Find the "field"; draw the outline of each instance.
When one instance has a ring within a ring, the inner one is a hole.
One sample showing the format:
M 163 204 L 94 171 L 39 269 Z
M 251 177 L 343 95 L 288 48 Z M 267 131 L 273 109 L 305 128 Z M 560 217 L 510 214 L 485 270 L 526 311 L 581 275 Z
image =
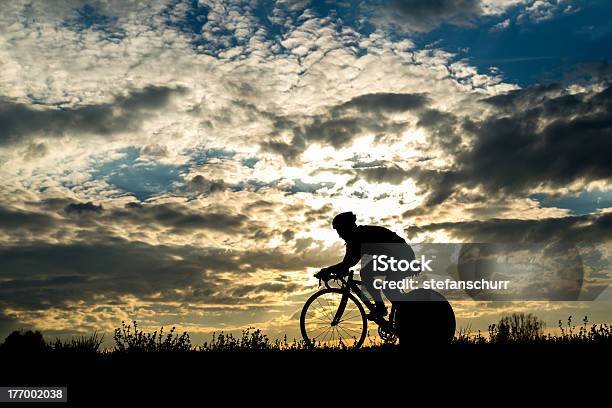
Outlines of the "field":
M 373 339 L 358 351 L 338 348 L 309 349 L 299 340 L 271 340 L 258 329 L 245 329 L 240 337 L 218 332 L 211 341 L 199 345 L 192 344 L 188 333 L 177 333 L 175 329 L 144 332 L 136 322 L 122 324 L 114 333 L 114 347 L 101 350 L 102 336 L 97 334 L 65 340 L 46 341 L 39 332 L 14 332 L 0 347 L 0 360 L 4 363 L 0 383 L 18 385 L 68 385 L 70 401 L 91 401 L 92 396 L 100 400 L 166 395 L 169 389 L 204 398 L 201 393 L 225 393 L 227 386 L 239 386 L 241 392 L 257 393 L 273 384 L 275 388 L 292 387 L 304 381 L 314 388 L 319 381 L 338 378 L 334 381 L 353 380 L 379 374 L 389 381 L 388 373 L 395 373 L 407 382 L 453 380 L 485 381 L 512 371 L 518 372 L 518 382 L 537 381 L 540 373 L 588 373 L 590 365 L 609 366 L 609 352 L 612 341 L 609 324 L 590 325 L 586 316 L 579 325 L 572 324 L 572 318 L 560 323 L 556 334 L 544 334 L 542 324 L 535 316 L 515 314 L 503 318 L 489 327 L 488 333 L 470 333 L 460 329 L 450 345 L 430 347 L 426 344 L 407 347 L 381 343 Z

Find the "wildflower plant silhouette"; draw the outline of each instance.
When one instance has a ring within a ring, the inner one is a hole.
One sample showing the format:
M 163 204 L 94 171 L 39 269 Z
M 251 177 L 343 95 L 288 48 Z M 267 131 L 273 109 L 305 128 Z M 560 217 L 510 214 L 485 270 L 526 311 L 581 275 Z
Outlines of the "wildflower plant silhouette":
M 133 321 L 131 325 L 126 325 L 125 321 L 122 321 L 122 326 L 115 329 L 114 336 L 116 351 L 119 352 L 178 352 L 191 351 L 192 349 L 190 337 L 188 333 L 184 332 L 180 335 L 175 333 L 177 327 L 172 327 L 170 331 L 164 335 L 164 330 L 163 325 L 159 331 L 148 333 L 138 329 L 137 321 Z

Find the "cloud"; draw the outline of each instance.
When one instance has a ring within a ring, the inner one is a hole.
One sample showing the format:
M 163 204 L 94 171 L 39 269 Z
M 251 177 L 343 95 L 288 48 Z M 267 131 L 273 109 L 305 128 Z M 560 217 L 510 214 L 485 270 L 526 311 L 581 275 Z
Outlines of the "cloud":
M 204 211 L 194 211 L 183 205 L 176 203 L 166 203 L 164 204 L 158 204 L 139 206 L 130 205 L 125 210 L 117 209 L 108 217 L 114 221 L 127 222 L 144 226 L 164 226 L 170 228 L 173 233 L 181 233 L 199 230 L 210 230 L 229 233 L 240 231 L 249 219 L 244 215 L 229 212 L 220 206 L 205 209 Z
M 362 178 L 371 183 L 382 183 L 384 182 L 394 184 L 400 184 L 406 179 L 413 175 L 413 172 L 402 168 L 397 165 L 391 164 L 387 164 L 383 165 L 361 168 L 357 168 L 351 171 L 358 178 Z
M 174 288 L 195 285 L 195 289 L 206 290 L 201 281 L 202 271 L 228 270 L 238 265 L 224 259 L 221 251 L 199 251 L 201 255 L 197 255 L 191 248 L 154 247 L 143 243 L 109 240 L 102 244 L 49 245 L 45 244 L 0 249 L 0 262 L 3 266 L 4 278 L 10 279 L 0 285 L 3 306 L 30 309 L 43 309 L 62 306 L 65 302 L 82 300 L 88 303 L 94 301 L 95 295 L 102 295 L 108 300 L 117 300 L 121 295 L 128 294 L 145 297 L 160 290 L 171 293 Z M 215 284 L 212 280 L 208 285 L 208 293 L 214 292 Z
M 426 94 L 418 93 L 374 93 L 356 96 L 345 102 L 328 108 L 326 112 L 317 116 L 291 119 L 285 118 L 277 118 L 274 122 L 274 127 L 273 135 L 288 132 L 292 134 L 292 139 L 289 143 L 272 139 L 261 143 L 262 150 L 274 152 L 280 154 L 287 160 L 291 162 L 297 159 L 311 143 L 319 143 L 339 148 L 350 144 L 354 139 L 367 133 L 373 133 L 381 136 L 385 134 L 400 134 L 407 126 L 406 121 L 394 121 L 389 115 L 408 112 L 417 112 L 424 108 L 430 101 Z
M 612 86 L 607 85 L 602 89 L 571 93 L 557 83 L 544 86 L 536 86 L 484 99 L 483 102 L 495 108 L 496 112 L 485 119 L 465 118 L 462 123 L 462 129 L 471 141 L 469 148 L 458 149 L 448 146 L 456 163 L 453 169 L 435 173 L 427 172 L 421 174 L 420 181 L 433 187 L 427 205 L 439 205 L 460 188 L 481 188 L 484 193 L 491 196 L 525 194 L 538 187 L 560 188 L 568 186 L 575 182 L 607 181 L 612 175 L 609 159 L 612 149 L 608 136 L 612 130 Z
M 478 23 L 484 21 L 487 17 L 505 15 L 511 10 L 518 8 L 516 20 L 520 25 L 529 22 L 538 23 L 552 19 L 560 13 L 573 13 L 579 11 L 566 0 L 538 0 L 534 1 L 516 0 L 433 0 L 429 1 L 411 0 L 391 0 L 384 3 L 383 12 L 375 13 L 374 22 L 383 25 L 390 24 L 394 27 L 410 32 L 428 32 L 443 24 L 448 24 L 467 27 L 473 27 Z M 510 25 L 512 19 L 508 18 L 492 27 L 490 31 L 502 31 Z
M 221 233 L 236 240 L 245 239 L 256 233 L 262 240 L 277 233 L 256 220 L 252 220 L 230 207 L 210 203 L 202 208 L 186 205 L 190 201 L 157 203 L 126 202 L 123 207 L 111 206 L 105 207 L 101 204 L 74 202 L 68 199 L 53 199 L 30 203 L 29 211 L 0 205 L 0 237 L 15 244 L 24 244 L 33 240 L 45 242 L 58 240 L 67 242 L 72 241 L 97 242 L 101 239 L 114 239 L 129 236 L 150 242 L 157 242 L 152 238 L 158 234 L 168 242 L 174 242 L 178 237 L 198 234 L 208 234 L 219 237 Z
M 443 230 L 449 232 L 451 236 L 464 242 L 487 242 L 540 243 L 552 241 L 587 242 L 610 242 L 612 238 L 612 212 L 602 214 L 542 219 L 497 219 L 438 223 L 434 223 L 411 228 L 408 231 L 408 235 L 413 238 L 418 234 Z
M 0 312 L 0 341 L 4 342 L 2 341 L 11 333 L 16 330 L 28 330 L 35 329 L 31 325 L 21 322 L 13 317 L 8 315 L 6 315 Z
M 517 17 L 517 22 L 521 23 L 526 21 L 530 21 L 538 23 L 544 21 L 552 19 L 563 1 L 564 0 L 536 0 L 526 7 Z
M 23 155 L 25 161 L 35 160 L 43 157 L 48 153 L 48 149 L 45 143 L 30 143 L 26 148 Z
M 472 24 L 474 19 L 482 13 L 481 3 L 480 0 L 432 0 L 428 1 L 412 0 L 392 0 L 387 11 L 389 19 L 403 28 L 409 31 L 428 31 L 443 23 L 447 23 L 464 26 Z
M 60 220 L 45 213 L 25 211 L 21 210 L 8 208 L 0 205 L 0 232 L 9 233 L 15 237 L 24 233 L 37 235 L 54 229 L 57 227 Z
M 506 19 L 496 24 L 492 27 L 491 27 L 490 31 L 493 32 L 503 31 L 509 27 L 511 23 L 511 21 L 510 19 Z
M 263 302 L 265 298 L 256 298 L 265 292 L 289 295 L 303 286 L 294 282 L 271 281 L 250 285 L 244 283 L 249 274 L 266 270 L 287 271 L 303 270 L 308 267 L 321 267 L 330 261 L 329 257 L 333 252 L 312 241 L 310 247 L 299 254 L 277 250 L 254 249 L 242 251 L 232 251 L 215 248 L 201 248 L 190 246 L 149 245 L 141 242 L 116 239 L 105 239 L 98 242 L 50 245 L 42 243 L 9 248 L 0 248 L 0 263 L 3 267 L 3 280 L 0 284 L 0 308 L 43 310 L 82 302 L 86 305 L 100 303 L 115 304 L 128 295 L 149 302 L 195 302 L 201 304 L 221 304 L 232 305 Z
M 223 180 L 209 180 L 201 175 L 195 175 L 188 183 L 188 188 L 192 191 L 203 193 L 213 193 L 223 191 L 227 189 L 227 186 Z
M 295 291 L 299 289 L 301 285 L 294 283 L 270 282 L 254 285 L 243 285 L 237 288 L 232 291 L 232 295 L 237 297 L 241 297 L 255 293 L 269 292 L 274 293 L 290 293 Z
M 141 148 L 141 154 L 145 156 L 157 157 L 164 158 L 169 156 L 169 152 L 167 146 L 163 146 L 158 144 L 150 144 Z
M 94 203 L 90 201 L 86 203 L 71 203 L 66 206 L 64 210 L 67 214 L 71 214 L 75 213 L 80 214 L 91 212 L 98 213 L 102 213 L 103 209 L 102 205 L 98 205 L 92 204 Z
M 499 108 L 503 113 L 498 117 L 489 119 L 472 127 L 472 123 L 465 126 L 477 137 L 472 150 L 460 157 L 466 168 L 462 173 L 492 188 L 500 188 L 511 192 L 522 188 L 543 184 L 554 186 L 566 185 L 579 179 L 590 180 L 603 180 L 609 178 L 612 174 L 608 159 L 612 153 L 612 148 L 608 136 L 612 130 L 612 85 L 600 91 L 572 94 L 564 92 L 557 96 L 542 96 L 538 90 L 514 91 L 507 100 L 505 96 L 493 97 L 485 101 Z
M 15 144 L 36 136 L 58 137 L 66 134 L 111 136 L 125 132 L 139 129 L 144 119 L 155 111 L 163 109 L 169 102 L 172 95 L 182 94 L 187 91 L 183 88 L 176 88 L 161 86 L 149 86 L 143 89 L 134 90 L 125 95 L 115 96 L 112 101 L 108 103 L 65 108 L 56 106 L 40 109 L 24 103 L 12 101 L 5 98 L 0 99 L 0 145 Z
M 358 96 L 345 103 L 335 107 L 332 111 L 332 116 L 344 111 L 355 108 L 359 112 L 378 115 L 388 113 L 402 112 L 421 109 L 431 101 L 426 95 L 422 94 L 381 93 L 374 94 L 366 94 Z

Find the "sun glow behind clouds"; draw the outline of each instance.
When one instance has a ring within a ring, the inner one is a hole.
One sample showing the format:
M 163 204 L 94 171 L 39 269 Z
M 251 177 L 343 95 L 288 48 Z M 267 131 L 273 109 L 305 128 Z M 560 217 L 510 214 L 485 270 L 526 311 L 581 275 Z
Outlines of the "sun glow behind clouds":
M 407 147 L 407 143 L 403 140 L 391 144 L 377 143 L 375 135 L 367 135 L 356 139 L 350 146 L 336 149 L 318 144 L 310 145 L 302 156 L 305 165 L 300 169 L 291 168 L 287 174 L 293 178 L 300 177 L 309 182 L 324 181 L 335 183 L 333 188 L 321 193 L 328 196 L 336 212 L 367 207 L 372 216 L 399 217 L 406 208 L 418 200 L 416 186 L 413 180 L 407 178 L 399 183 L 381 182 L 373 183 L 359 176 L 359 170 L 374 170 L 384 166 L 377 163 L 394 162 L 402 162 L 417 156 L 417 152 Z M 414 132 L 406 132 L 423 141 L 425 137 L 421 129 Z M 309 178 L 300 173 L 309 169 L 313 170 Z

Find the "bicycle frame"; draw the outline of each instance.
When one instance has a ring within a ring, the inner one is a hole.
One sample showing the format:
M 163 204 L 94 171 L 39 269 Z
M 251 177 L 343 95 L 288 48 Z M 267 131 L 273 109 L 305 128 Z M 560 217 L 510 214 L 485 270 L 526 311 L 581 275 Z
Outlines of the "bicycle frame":
M 362 281 L 353 279 L 354 271 L 350 270 L 346 278 L 343 277 L 331 278 L 325 281 L 325 287 L 331 288 L 328 284 L 329 280 L 335 280 L 340 282 L 340 290 L 344 291 L 340 304 L 332 321 L 332 326 L 338 325 L 343 315 L 348 299 L 348 294 L 352 292 L 356 295 L 363 305 L 365 305 L 371 313 L 375 308 L 375 303 L 369 300 L 360 287 Z M 385 323 L 389 322 L 383 317 L 373 320 L 378 324 Z

